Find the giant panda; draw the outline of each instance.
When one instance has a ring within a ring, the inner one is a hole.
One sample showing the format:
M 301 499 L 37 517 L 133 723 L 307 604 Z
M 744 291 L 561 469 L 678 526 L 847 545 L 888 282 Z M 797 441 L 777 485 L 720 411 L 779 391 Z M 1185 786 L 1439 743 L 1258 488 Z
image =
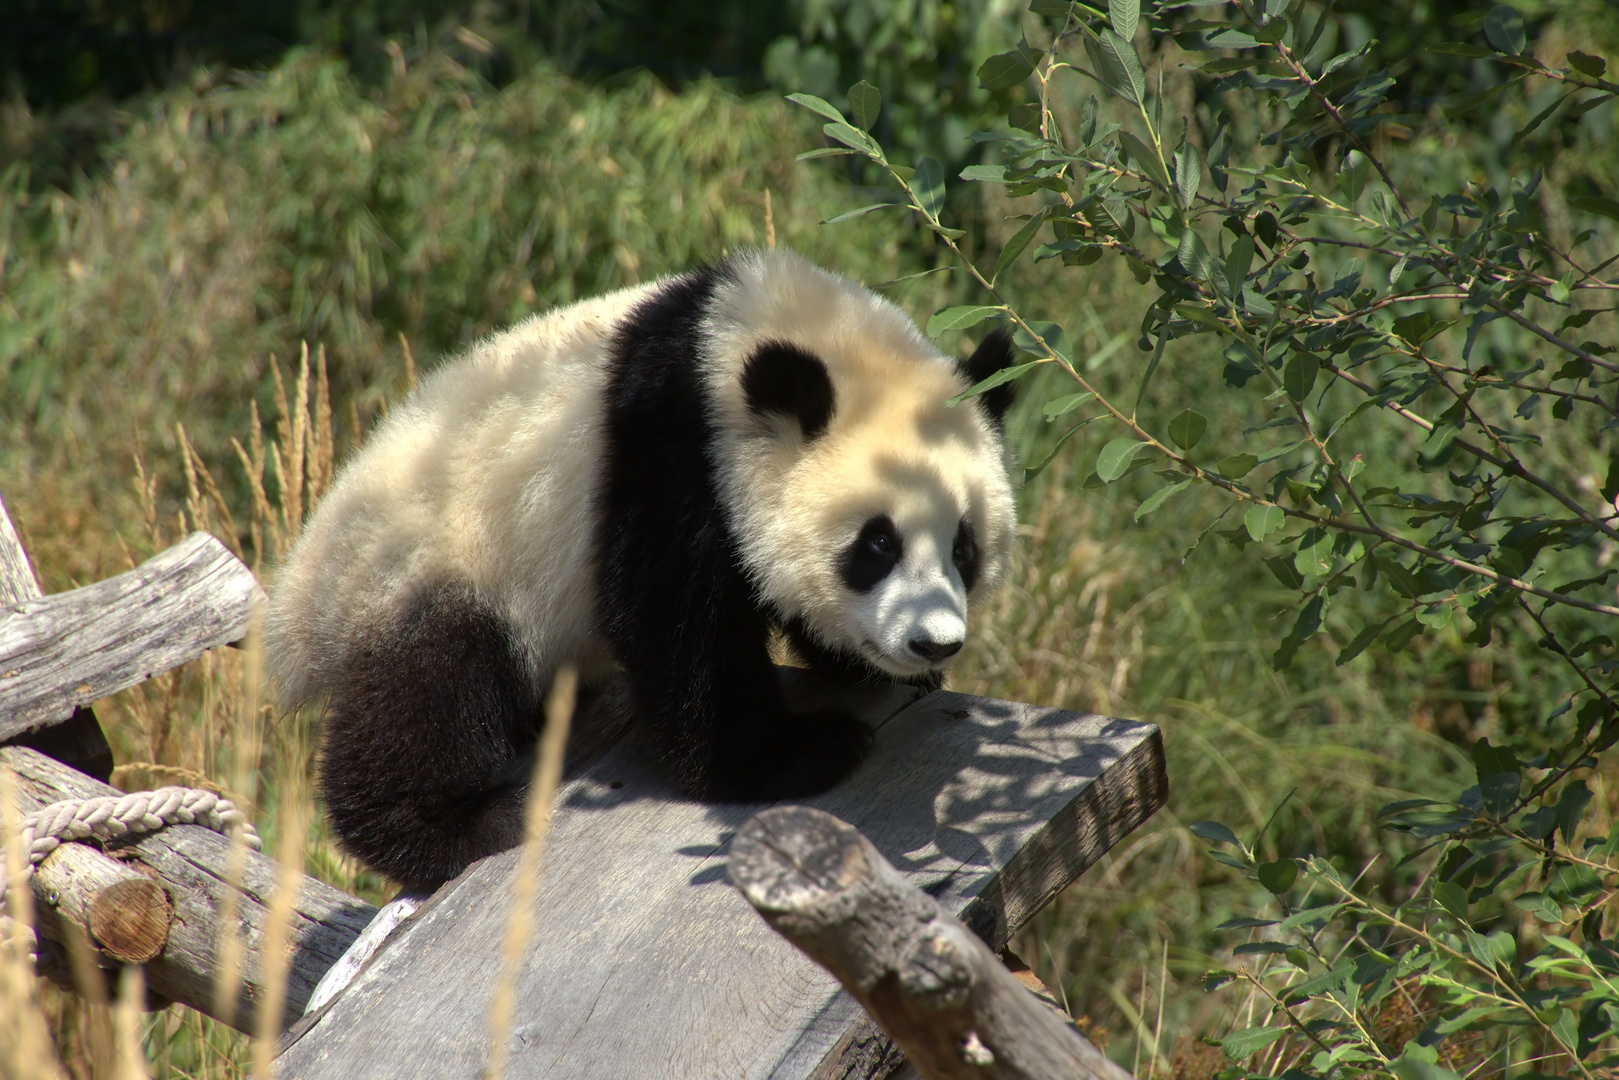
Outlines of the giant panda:
M 832 786 L 859 762 L 872 733 L 850 714 L 789 711 L 769 649 L 773 633 L 806 664 L 837 679 L 889 678 L 934 687 L 965 640 L 967 611 L 1004 582 L 1014 533 L 1013 491 L 1002 418 L 1012 398 L 1006 385 L 950 408 L 946 401 L 1011 362 L 1005 333 L 990 333 L 968 360 L 946 359 L 892 303 L 789 252 L 748 250 L 702 268 L 532 317 L 442 366 L 376 429 L 316 508 L 278 575 L 264 633 L 267 664 L 284 707 L 325 702 L 320 789 L 336 837 L 352 855 L 408 887 L 427 888 L 521 839 L 525 786 L 545 690 L 560 667 L 575 664 L 586 687 L 618 679 L 629 710 L 680 790 L 703 800 L 770 800 L 807 795 Z

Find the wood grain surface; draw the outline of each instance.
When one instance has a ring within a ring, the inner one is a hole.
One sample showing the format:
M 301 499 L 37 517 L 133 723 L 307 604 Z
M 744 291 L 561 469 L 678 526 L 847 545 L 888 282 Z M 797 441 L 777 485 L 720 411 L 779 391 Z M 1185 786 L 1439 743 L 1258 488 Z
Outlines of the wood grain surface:
M 6 738 L 0 734 L 0 743 L 11 742 L 31 746 L 102 781 L 109 779 L 113 766 L 111 749 L 95 715 L 88 706 L 76 708 L 66 719 Z M 39 598 L 42 594 L 28 557 L 2 499 L 0 502 L 0 612 L 12 605 Z
M 0 500 L 0 608 L 38 598 L 42 595 L 38 582 L 19 537 L 2 500 Z
M 68 943 L 69 928 L 62 921 L 72 922 L 104 955 L 104 963 L 121 962 L 144 963 L 157 955 L 165 946 L 174 908 L 160 883 L 119 860 L 114 859 L 83 843 L 66 843 L 57 848 L 36 867 L 31 885 L 42 933 L 53 942 Z
M 128 572 L 82 589 L 0 605 L 0 743 L 26 731 L 68 719 L 77 708 L 189 661 L 210 648 L 240 640 L 265 596 L 252 573 L 213 536 L 197 533 Z
M 772 931 L 724 879 L 733 834 L 761 805 L 702 805 L 675 796 L 633 736 L 562 788 L 547 845 L 535 913 L 538 927 L 518 980 L 508 1078 L 738 1077 L 887 1076 L 900 1060 L 836 980 Z M 871 757 L 848 781 L 810 803 L 856 825 L 901 873 L 998 947 L 1055 893 L 1161 805 L 1167 792 L 1160 736 L 1152 725 L 939 692 L 908 705 L 891 697 L 866 702 L 861 712 L 879 727 Z M 481 1073 L 490 1039 L 488 1009 L 504 931 L 515 852 L 476 863 L 407 921 L 342 995 L 290 1032 L 277 1067 L 282 1078 L 472 1078 Z

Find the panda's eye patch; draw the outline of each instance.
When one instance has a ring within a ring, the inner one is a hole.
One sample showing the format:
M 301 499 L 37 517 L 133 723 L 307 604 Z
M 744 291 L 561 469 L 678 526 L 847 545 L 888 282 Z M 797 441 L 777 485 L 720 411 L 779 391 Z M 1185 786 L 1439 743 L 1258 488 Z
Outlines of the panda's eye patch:
M 980 555 L 971 524 L 967 518 L 963 518 L 959 524 L 952 551 L 952 559 L 960 575 L 964 588 L 970 591 L 974 585 L 978 576 Z
M 840 561 L 840 572 L 845 585 L 857 592 L 868 592 L 886 577 L 903 556 L 903 540 L 894 523 L 885 514 L 866 521 L 856 538 L 844 551 Z

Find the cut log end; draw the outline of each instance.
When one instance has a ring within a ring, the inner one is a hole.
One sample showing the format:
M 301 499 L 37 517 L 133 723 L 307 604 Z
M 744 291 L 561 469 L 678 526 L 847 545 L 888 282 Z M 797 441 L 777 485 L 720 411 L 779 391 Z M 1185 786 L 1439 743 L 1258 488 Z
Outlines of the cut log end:
M 869 880 L 873 871 L 865 852 L 865 843 L 859 831 L 830 815 L 804 807 L 790 806 L 766 810 L 748 821 L 733 842 L 728 870 L 730 879 L 754 907 L 766 914 L 802 914 Z
M 89 926 L 93 939 L 109 955 L 129 963 L 145 963 L 156 957 L 166 945 L 173 914 L 173 906 L 165 890 L 156 882 L 147 878 L 116 881 L 96 895 L 89 907 Z
M 264 957 L 250 948 L 242 957 L 235 1006 L 218 1001 L 216 984 L 221 966 L 222 918 L 234 907 L 229 933 L 245 943 L 261 939 L 270 916 L 266 899 L 275 894 L 277 864 L 251 849 L 234 853 L 229 838 L 197 825 L 176 825 L 138 838 L 123 850 L 135 858 L 118 860 L 85 843 L 62 843 L 36 866 L 31 883 L 41 936 L 70 950 L 74 941 L 89 939 L 102 966 L 141 961 L 152 993 L 191 1006 L 247 1032 L 254 1031 L 268 976 Z M 371 919 L 376 910 L 311 878 L 302 877 L 291 914 L 297 943 L 287 974 L 283 1026 L 300 1016 L 310 989 Z M 25 814 L 57 801 L 114 795 L 113 790 L 30 748 L 0 746 L 0 767 L 10 767 L 18 776 L 20 801 Z

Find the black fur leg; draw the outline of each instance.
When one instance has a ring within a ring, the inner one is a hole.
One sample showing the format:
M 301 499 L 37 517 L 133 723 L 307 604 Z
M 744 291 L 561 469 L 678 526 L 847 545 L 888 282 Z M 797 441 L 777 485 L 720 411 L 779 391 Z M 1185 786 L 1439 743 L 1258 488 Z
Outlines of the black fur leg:
M 699 542 L 680 546 L 681 566 L 669 566 L 676 555 L 665 546 L 656 556 L 636 541 L 634 530 L 620 530 L 604 555 L 600 602 L 609 638 L 622 665 L 635 713 L 647 723 L 680 789 L 695 797 L 723 801 L 762 801 L 816 794 L 841 780 L 863 758 L 872 732 L 851 716 L 833 713 L 794 715 L 788 710 L 766 647 L 768 620 L 754 604 L 749 583 L 738 568 L 724 532 L 712 526 L 696 530 Z
M 443 583 L 421 590 L 394 625 L 379 628 L 344 657 L 342 688 L 330 696 L 319 784 L 332 825 L 344 848 L 378 871 L 410 888 L 432 888 L 479 858 L 514 846 L 521 841 L 528 772 L 518 764 L 532 745 L 540 715 L 532 680 L 503 621 L 460 583 Z
M 615 344 L 607 413 L 610 448 L 599 535 L 598 603 L 602 629 L 621 665 L 635 714 L 648 725 L 680 788 L 699 798 L 748 801 L 801 796 L 830 787 L 855 767 L 870 741 L 870 731 L 847 715 L 794 716 L 789 712 L 767 651 L 768 618 L 745 575 L 714 486 L 708 448 L 713 437 L 696 360 L 704 304 L 724 270 L 710 269 L 675 280 L 632 315 Z

